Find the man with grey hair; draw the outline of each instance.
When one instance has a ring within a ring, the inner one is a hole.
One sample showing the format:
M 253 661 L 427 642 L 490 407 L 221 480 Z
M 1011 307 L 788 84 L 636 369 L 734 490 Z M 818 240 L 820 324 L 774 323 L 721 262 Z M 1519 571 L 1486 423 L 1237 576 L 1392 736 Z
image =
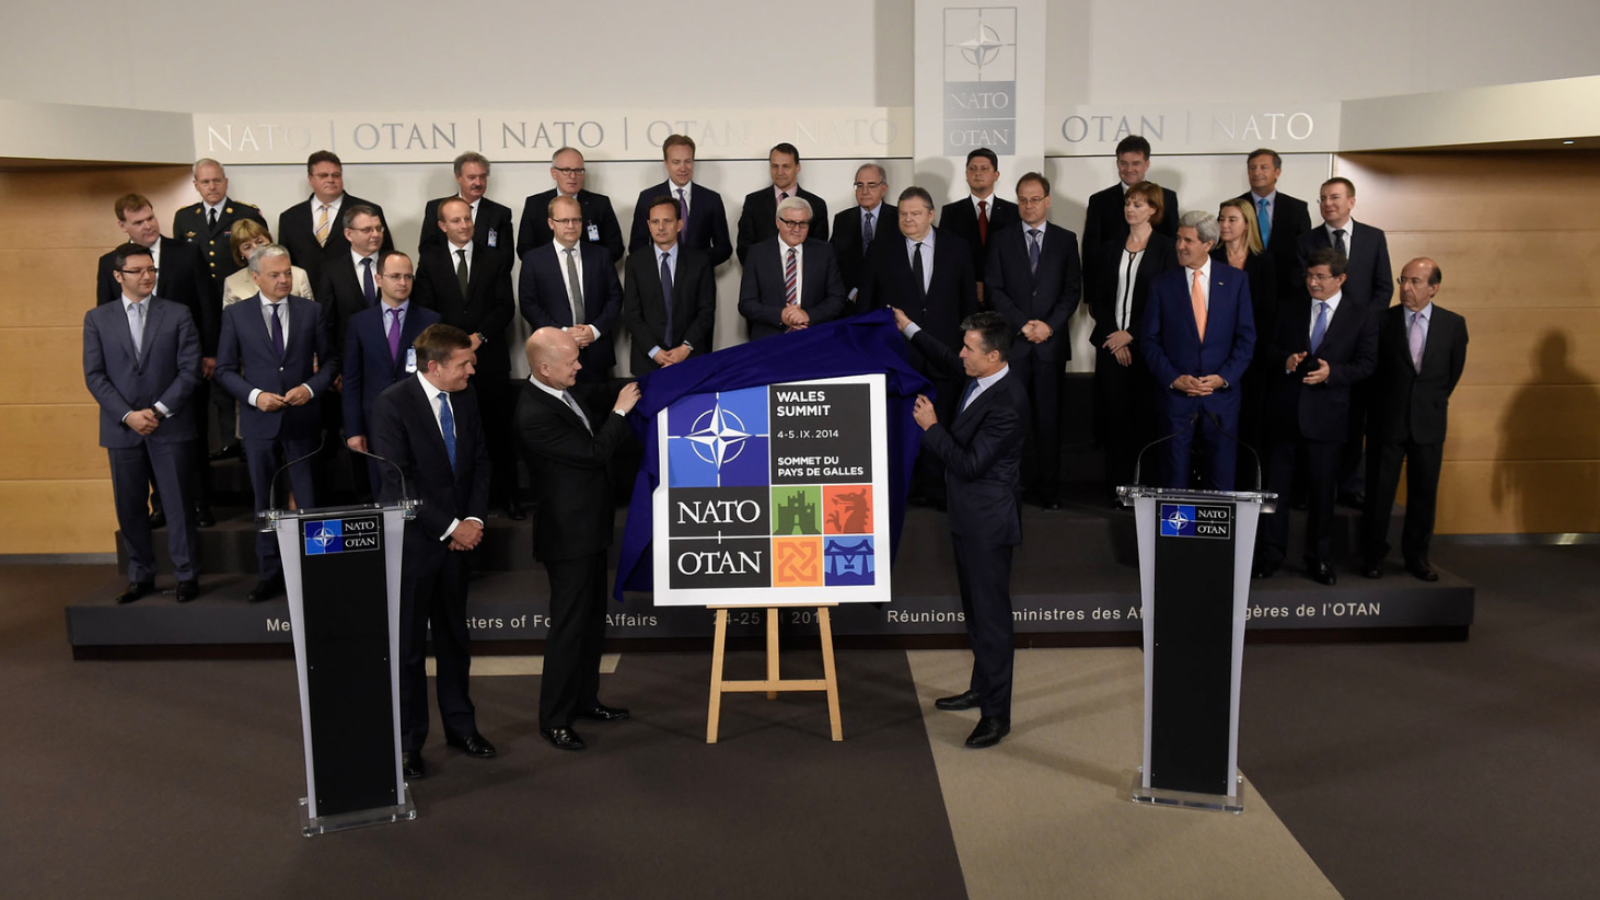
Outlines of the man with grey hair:
M 876 163 L 865 163 L 856 170 L 854 185 L 856 205 L 840 212 L 834 218 L 829 241 L 835 251 L 844 285 L 853 305 L 866 274 L 866 259 L 873 242 L 884 227 L 890 227 L 890 236 L 899 216 L 896 206 L 884 203 L 890 185 L 884 168 Z
M 839 318 L 845 310 L 846 294 L 832 247 L 825 241 L 809 237 L 813 213 L 812 203 L 801 197 L 789 197 L 778 203 L 775 221 L 778 234 L 753 245 L 745 261 L 738 306 L 740 314 L 748 321 L 750 341 L 797 330 Z
M 215 160 L 202 157 L 193 166 L 193 184 L 201 199 L 200 203 L 178 209 L 174 216 L 172 233 L 174 238 L 197 246 L 208 265 L 207 270 L 220 297 L 223 282 L 241 267 L 234 263 L 230 240 L 231 229 L 235 222 L 246 219 L 254 220 L 265 228 L 267 224 L 257 207 L 228 196 L 228 181 L 223 166 Z M 228 434 L 223 440 L 232 439 Z
M 1190 486 L 1191 454 L 1198 443 L 1204 462 L 1196 467 L 1205 477 L 1205 486 L 1217 491 L 1234 489 L 1237 423 L 1240 407 L 1239 383 L 1249 365 L 1256 340 L 1248 281 L 1243 272 L 1209 257 L 1219 233 L 1216 217 L 1201 211 L 1189 211 L 1180 218 L 1175 245 L 1180 267 L 1166 272 L 1152 282 L 1143 322 L 1140 345 L 1146 364 L 1164 393 L 1164 408 L 1171 434 L 1165 485 L 1176 489 Z
M 512 214 L 510 208 L 485 198 L 491 167 L 489 160 L 481 154 L 474 151 L 467 151 L 456 157 L 453 163 L 454 178 L 459 188 L 457 195 L 469 204 L 474 228 L 473 242 L 478 248 L 503 249 L 509 253 L 513 249 Z M 427 253 L 430 248 L 443 245 L 445 240 L 444 231 L 433 224 L 439 221 L 438 208 L 449 196 L 428 201 L 423 218 L 418 251 L 419 258 Z

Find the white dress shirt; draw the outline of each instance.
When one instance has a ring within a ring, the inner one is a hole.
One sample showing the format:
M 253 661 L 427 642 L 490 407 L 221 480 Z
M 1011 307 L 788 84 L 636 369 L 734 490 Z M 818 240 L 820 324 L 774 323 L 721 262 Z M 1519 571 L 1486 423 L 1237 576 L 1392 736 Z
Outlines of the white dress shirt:
M 804 241 L 792 248 L 780 237 L 778 242 L 780 275 L 784 275 L 786 271 L 788 253 L 791 248 L 795 251 L 796 269 L 795 296 L 799 306 L 803 306 L 804 250 Z M 786 291 L 782 298 L 786 304 Z
M 136 301 L 130 298 L 124 293 L 121 298 L 124 309 L 125 319 L 129 321 L 130 335 L 132 328 L 132 307 L 137 303 L 143 303 L 143 321 L 139 344 L 139 353 L 143 355 L 144 342 L 148 335 L 150 306 L 149 302 L 153 295 L 145 298 L 141 301 Z M 169 409 L 158 400 L 152 405 L 164 418 L 171 415 Z M 124 421 L 133 410 L 123 416 Z
M 570 309 L 572 290 L 567 267 L 567 249 L 557 240 L 551 240 L 556 252 L 558 268 L 567 291 L 567 295 Z M 576 251 L 572 257 L 580 280 L 579 288 L 586 310 L 595 299 L 590 297 L 581 282 L 583 270 L 583 245 L 584 241 L 580 238 L 571 249 Z M 598 340 L 602 334 L 594 324 L 588 324 L 593 339 Z M 574 322 L 578 325 L 576 311 L 571 309 L 574 314 Z M 470 269 L 470 252 L 469 254 L 469 271 Z
M 678 243 L 676 242 L 669 248 L 663 251 L 658 245 L 651 243 L 651 249 L 652 255 L 656 263 L 655 270 L 659 273 L 663 254 L 666 254 L 666 263 L 675 287 L 677 278 L 676 266 L 678 258 Z M 648 351 L 649 358 L 653 359 L 666 348 L 656 345 Z M 664 290 L 664 302 L 670 306 L 674 300 L 671 296 L 666 295 Z M 680 339 L 679 343 L 688 344 Z
M 988 389 L 1009 373 L 1009 365 L 1002 365 L 998 371 L 987 376 L 976 379 L 977 386 L 960 407 L 958 412 L 963 411 L 970 406 Z
M 269 343 L 276 311 L 279 318 L 286 348 L 289 342 L 290 330 L 290 307 L 287 297 L 275 304 L 267 300 L 263 294 L 257 293 L 256 298 L 260 305 L 262 318 L 268 334 Z M 247 399 L 248 404 L 260 409 L 257 401 L 262 391 L 258 388 L 252 390 Z M 305 387 L 310 395 L 314 396 L 314 392 L 303 382 L 299 387 Z
M 444 434 L 442 419 L 442 405 L 441 396 L 450 393 L 441 390 L 430 382 L 423 373 L 419 371 L 416 376 L 427 398 L 436 423 L 442 438 Z M 447 540 L 459 526 L 461 520 L 454 517 L 445 532 L 439 537 L 440 541 Z M 473 521 L 482 526 L 483 521 L 477 517 L 469 516 L 467 521 Z M 452 418 L 454 422 L 454 408 L 452 404 Z
M 931 284 L 931 277 L 933 266 L 933 252 L 936 230 L 931 227 L 926 236 L 920 240 L 923 265 L 924 294 Z M 915 258 L 918 252 L 917 247 L 918 241 L 908 237 L 904 237 L 908 263 L 914 270 Z

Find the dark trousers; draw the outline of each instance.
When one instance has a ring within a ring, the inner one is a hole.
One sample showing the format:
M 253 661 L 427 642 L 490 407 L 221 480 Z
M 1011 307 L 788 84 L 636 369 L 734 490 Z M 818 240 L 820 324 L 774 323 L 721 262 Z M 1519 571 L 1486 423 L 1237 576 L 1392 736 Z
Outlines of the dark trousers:
M 167 513 L 167 533 L 169 552 L 178 580 L 194 579 L 198 573 L 192 551 L 197 547 L 196 526 L 188 493 L 194 467 L 190 458 L 195 449 L 195 441 L 145 441 L 134 447 L 108 449 L 116 515 L 129 556 L 128 579 L 135 582 L 152 581 L 155 575 L 152 531 L 149 522 L 149 487 L 153 482 L 172 502 Z
M 1204 406 L 1190 403 L 1176 403 L 1169 407 L 1169 427 L 1173 430 L 1168 452 L 1168 468 L 1165 483 L 1167 487 L 1181 489 L 1190 487 L 1191 462 L 1197 445 L 1206 461 L 1204 471 L 1209 489 L 1223 491 L 1234 490 L 1237 447 L 1231 434 L 1236 430 L 1237 410 L 1226 410 L 1215 414 L 1220 419 L 1221 427 L 1213 421 Z M 1200 416 L 1191 423 L 1190 416 L 1197 410 Z
M 1025 459 L 1025 483 L 1042 502 L 1058 501 L 1060 492 L 1061 446 L 1060 408 L 1063 367 L 1062 361 L 1042 359 L 1027 341 L 1021 338 L 1009 362 L 1013 372 L 1028 389 L 1031 418 L 1030 426 L 1031 452 Z
M 550 585 L 550 624 L 546 645 L 540 697 L 540 728 L 570 727 L 579 711 L 597 705 L 600 661 L 606 625 L 606 553 L 602 551 L 575 559 L 545 561 Z
M 1369 440 L 1367 457 L 1368 491 L 1362 521 L 1362 544 L 1366 561 L 1374 563 L 1383 559 L 1390 550 L 1387 538 L 1391 510 L 1396 496 L 1402 463 L 1406 469 L 1407 492 L 1406 509 L 1401 539 L 1402 556 L 1408 562 L 1427 557 L 1435 520 L 1438 484 L 1442 466 L 1442 443 L 1416 443 L 1408 440 L 1397 442 Z
M 210 398 L 213 394 L 210 381 L 201 380 L 190 400 L 200 437 L 193 441 L 184 472 L 184 483 L 187 507 L 190 511 L 209 510 L 211 503 L 211 484 L 209 446 L 209 418 Z M 149 482 L 151 511 L 165 514 L 167 506 L 161 487 L 155 480 Z M 215 394 L 226 395 L 221 390 Z
M 1122 366 L 1109 351 L 1097 349 L 1094 385 L 1102 425 L 1101 438 L 1104 449 L 1107 485 L 1111 488 L 1134 483 L 1135 462 L 1142 447 L 1155 437 L 1152 410 L 1153 383 L 1136 355 L 1130 366 Z M 1160 474 L 1160 447 L 1146 455 L 1141 480 L 1147 484 L 1161 483 L 1154 476 Z
M 946 496 L 944 463 L 924 445 L 920 449 L 913 469 L 912 494 L 942 503 Z M 927 374 L 936 392 L 933 403 L 938 421 L 948 426 L 952 423 L 958 408 L 964 387 L 962 380 L 951 380 Z
M 473 378 L 473 385 L 478 399 L 486 442 L 491 464 L 491 494 L 497 505 L 515 497 L 518 491 L 517 459 L 512 425 L 516 395 L 508 373 L 504 372 L 479 374 Z
M 1308 490 L 1308 510 L 1305 543 L 1305 560 L 1307 564 L 1332 563 L 1331 539 L 1342 442 L 1326 442 L 1297 438 L 1275 438 L 1269 446 L 1267 489 L 1284 498 L 1289 496 L 1298 469 L 1303 469 Z M 1256 550 L 1257 562 L 1273 566 L 1281 564 L 1286 556 L 1289 520 L 1288 503 L 1279 503 L 1277 512 L 1262 515 Z
M 317 448 L 317 439 L 313 437 L 284 439 L 245 438 L 243 442 L 254 496 L 254 507 L 257 515 L 269 508 L 269 503 L 276 502 L 279 508 L 287 508 L 291 490 L 298 509 L 310 509 L 316 505 L 311 460 L 304 460 L 293 465 L 278 479 L 275 494 L 272 488 L 275 474 L 282 463 L 301 458 Z M 256 553 L 260 578 L 265 579 L 280 575 L 282 570 L 276 533 L 258 533 L 256 537 Z
M 441 552 L 405 555 L 402 566 L 400 624 L 400 700 L 402 747 L 408 753 L 422 750 L 429 728 L 426 664 L 426 647 L 431 627 L 437 674 L 436 688 L 441 721 L 447 735 L 464 738 L 476 733 L 475 709 L 469 697 L 470 643 L 466 612 L 470 553 L 445 549 Z M 407 529 L 421 526 L 412 522 Z
M 958 535 L 952 535 L 959 587 L 967 632 L 974 659 L 969 688 L 980 695 L 982 716 L 1010 716 L 1014 661 L 1014 635 L 1010 588 L 1013 548 L 1009 546 L 982 546 Z

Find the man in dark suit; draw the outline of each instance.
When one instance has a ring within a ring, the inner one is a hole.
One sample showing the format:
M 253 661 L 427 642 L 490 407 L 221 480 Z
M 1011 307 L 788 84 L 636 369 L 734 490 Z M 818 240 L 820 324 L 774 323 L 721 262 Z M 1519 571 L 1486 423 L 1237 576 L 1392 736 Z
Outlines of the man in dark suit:
M 383 228 L 380 250 L 390 250 L 395 246 L 381 206 L 345 193 L 342 175 L 342 162 L 332 151 L 322 150 L 309 155 L 307 163 L 308 181 L 313 193 L 306 201 L 290 207 L 280 214 L 276 234 L 280 245 L 289 251 L 293 262 L 307 273 L 308 283 L 317 291 L 320 284 L 325 260 L 341 258 L 351 247 L 341 224 L 342 211 L 351 206 L 362 205 L 373 208 Z
M 378 266 L 382 254 L 393 248 L 382 220 L 376 209 L 363 203 L 347 203 L 342 207 L 340 228 L 347 252 L 325 257 L 319 281 L 312 282 L 317 300 L 327 311 L 331 339 L 337 353 L 343 349 L 349 319 L 360 311 L 377 307 L 379 301 Z
M 1309 494 L 1305 547 L 1307 576 L 1328 586 L 1337 581 L 1332 564 L 1331 538 L 1340 451 L 1346 441 L 1351 388 L 1374 371 L 1377 351 L 1377 320 L 1361 302 L 1341 292 L 1346 280 L 1345 258 L 1335 250 L 1323 248 L 1310 254 L 1306 276 L 1307 301 L 1281 303 L 1278 327 L 1270 353 L 1286 362 L 1269 387 L 1266 401 L 1267 489 L 1287 499 L 1302 461 Z M 1264 515 L 1258 532 L 1254 578 L 1270 578 L 1282 564 L 1287 549 L 1288 505 L 1280 502 L 1277 512 Z
M 621 287 L 608 251 L 580 241 L 585 226 L 578 201 L 568 197 L 552 199 L 546 222 L 554 238 L 531 248 L 524 256 L 520 278 L 519 303 L 523 316 L 535 328 L 553 327 L 563 329 L 579 346 L 583 372 L 577 376 L 580 384 L 593 387 L 609 381 L 615 361 L 613 327 L 621 310 Z
M 939 223 L 942 232 L 961 236 L 968 244 L 972 255 L 974 272 L 980 302 L 992 307 L 987 298 L 985 283 L 985 266 L 989 253 L 989 236 L 1019 222 L 1018 205 L 997 196 L 993 192 L 999 176 L 998 156 L 989 148 L 976 148 L 967 155 L 965 177 L 971 192 L 970 196 L 946 205 L 941 209 Z
M 1042 174 L 1029 172 L 1018 181 L 1016 188 L 1021 221 L 993 232 L 988 251 L 988 305 L 1003 316 L 1013 329 L 1013 346 L 1007 363 L 1029 394 L 1034 456 L 1025 480 L 1040 505 L 1048 509 L 1060 508 L 1060 386 L 1071 351 L 1067 322 L 1078 307 L 1082 293 L 1082 275 L 1076 235 L 1047 221 L 1051 204 L 1050 183 Z
M 1437 262 L 1424 256 L 1407 262 L 1399 279 L 1401 305 L 1386 310 L 1380 323 L 1377 368 L 1372 381 L 1374 402 L 1368 416 L 1368 473 L 1372 483 L 1362 521 L 1363 575 L 1371 579 L 1383 575 L 1382 561 L 1390 549 L 1387 539 L 1390 515 L 1403 463 L 1407 474 L 1406 512 L 1400 544 L 1407 571 L 1426 582 L 1439 579 L 1428 557 L 1433 530 L 1449 399 L 1462 375 L 1469 336 L 1463 317 L 1432 303 L 1443 277 Z
M 483 248 L 504 250 L 509 254 L 512 247 L 512 216 L 510 208 L 485 198 L 490 172 L 490 161 L 480 153 L 469 151 L 457 156 L 453 164 L 454 177 L 460 189 L 456 196 L 469 203 L 474 227 L 474 243 Z M 431 248 L 441 245 L 445 240 L 443 231 L 430 226 L 439 220 L 438 206 L 451 197 L 429 200 L 424 213 L 419 244 L 419 258 Z
M 899 238 L 876 240 L 868 262 L 868 273 L 856 305 L 864 311 L 889 306 L 904 311 L 911 321 L 954 353 L 963 343 L 962 321 L 977 311 L 978 305 L 970 253 L 966 242 L 958 237 L 932 228 L 935 208 L 927 190 L 914 185 L 900 192 L 898 208 Z M 936 413 L 947 422 L 954 415 L 960 382 L 938 366 L 928 364 L 914 341 L 909 348 L 912 364 L 933 382 L 937 394 Z M 913 484 L 913 499 L 943 509 L 945 480 L 937 458 L 930 451 L 919 453 Z
M 670 196 L 676 204 L 683 223 L 677 239 L 684 246 L 706 256 L 714 269 L 733 256 L 724 204 L 720 194 L 693 182 L 696 146 L 692 138 L 674 133 L 663 142 L 664 166 L 668 179 L 641 192 L 635 206 L 627 252 L 633 254 L 649 247 L 654 239 L 648 221 L 653 201 L 661 195 Z
M 494 474 L 491 491 L 510 519 L 520 520 L 526 517 L 517 495 L 516 457 L 510 423 L 514 402 L 506 333 L 515 311 L 511 277 L 513 259 L 507 248 L 480 246 L 476 240 L 476 228 L 469 204 L 463 198 L 450 198 L 439 204 L 434 229 L 446 235 L 443 244 L 432 246 L 421 254 L 415 298 L 419 305 L 437 312 L 442 323 L 461 329 L 471 335 L 476 356 L 476 374 L 472 381 L 480 408 L 485 412 L 484 427 Z
M 1299 238 L 1311 229 L 1307 202 L 1277 191 L 1282 164 L 1278 152 L 1263 147 L 1251 153 L 1247 159 L 1247 174 L 1250 190 L 1238 197 L 1253 204 L 1263 246 L 1274 260 L 1279 289 L 1277 297 L 1298 297 L 1303 289 L 1298 249 Z
M 172 231 L 174 238 L 195 245 L 201 252 L 219 297 L 224 281 L 241 267 L 234 260 L 231 244 L 231 229 L 235 222 L 248 219 L 267 227 L 266 221 L 256 206 L 228 197 L 228 180 L 221 164 L 206 157 L 196 162 L 193 168 L 193 183 L 202 200 L 194 206 L 179 208 L 175 214 Z
M 789 197 L 778 204 L 775 222 L 778 233 L 754 246 L 744 265 L 738 305 L 739 312 L 748 322 L 750 340 L 755 340 L 838 319 L 845 311 L 846 297 L 831 245 L 807 236 L 813 221 L 813 211 L 807 201 L 799 197 Z
M 940 710 L 980 709 L 981 718 L 965 744 L 972 749 L 993 746 L 1009 733 L 1014 651 L 1010 588 L 1012 553 L 1022 541 L 1019 500 L 1021 460 L 1026 428 L 1027 391 L 1006 365 L 1014 329 L 998 312 L 977 313 L 962 322 L 963 342 L 959 356 L 897 309 L 896 322 L 926 359 L 965 382 L 959 407 L 944 426 L 926 395 L 917 397 L 912 415 L 923 431 L 923 443 L 945 463 L 950 522 L 962 605 L 974 663 L 967 692 L 935 700 Z
M 1129 227 L 1124 216 L 1124 200 L 1128 188 L 1145 180 L 1150 163 L 1151 148 L 1147 139 L 1138 135 L 1130 135 L 1119 142 L 1116 149 L 1116 160 L 1120 183 L 1094 194 L 1089 199 L 1083 236 L 1083 257 L 1092 263 L 1101 257 L 1101 247 L 1108 243 L 1119 246 L 1125 242 L 1129 233 Z M 1165 214 L 1154 230 L 1175 239 L 1179 212 L 1178 197 L 1174 191 L 1163 187 L 1163 208 Z
M 150 250 L 130 242 L 113 250 L 113 275 L 120 289 L 118 302 L 96 306 L 84 316 L 83 361 L 86 384 L 99 406 L 99 442 L 108 451 L 117 520 L 129 555 L 128 586 L 116 599 L 119 604 L 132 602 L 154 591 L 154 555 L 147 500 L 153 479 L 172 502 L 168 525 L 168 549 L 178 577 L 177 600 L 184 603 L 198 596 L 195 524 L 186 501 L 193 464 L 187 457 L 195 451 L 193 394 L 200 381 L 200 342 L 189 311 L 183 306 L 151 295 L 158 279 Z
M 798 150 L 792 144 L 786 142 L 775 145 L 769 153 L 769 172 L 773 181 L 769 187 L 750 193 L 745 197 L 738 227 L 736 253 L 742 265 L 754 245 L 778 235 L 775 222 L 778 203 L 791 197 L 799 197 L 808 201 L 813 213 L 814 224 L 809 238 L 824 242 L 828 240 L 828 211 L 825 201 L 800 187 L 797 181 L 802 167 Z
M 854 185 L 856 205 L 838 213 L 833 220 L 829 242 L 833 248 L 849 303 L 848 313 L 858 312 L 857 302 L 859 289 L 866 276 L 866 263 L 872 243 L 883 229 L 889 228 L 892 235 L 898 216 L 896 207 L 883 202 L 889 188 L 885 169 L 877 163 L 866 163 L 857 168 Z
M 517 256 L 524 259 L 532 248 L 552 242 L 554 230 L 549 224 L 549 205 L 558 197 L 573 199 L 579 204 L 582 221 L 578 238 L 586 245 L 596 245 L 604 249 L 613 264 L 622 260 L 624 249 L 622 234 L 609 197 L 586 190 L 586 165 L 581 151 L 565 146 L 553 154 L 550 172 L 557 188 L 527 197 L 521 217 L 517 240 Z
M 382 392 L 372 410 L 372 444 L 374 452 L 399 466 L 383 466 L 382 501 L 392 503 L 404 496 L 422 501 L 413 520 L 406 522 L 401 577 L 400 647 L 400 725 L 403 769 L 406 778 L 420 779 L 427 773 L 422 753 L 428 730 L 426 655 L 430 626 L 437 666 L 437 699 L 446 742 L 474 758 L 493 758 L 497 750 L 479 733 L 469 692 L 470 648 L 466 609 L 471 553 L 482 540 L 489 488 L 490 464 L 474 392 L 469 387 L 474 355 L 468 333 L 439 323 L 421 332 L 414 344 L 418 371 Z
M 1304 277 L 1307 259 L 1318 249 L 1331 248 L 1347 257 L 1347 274 L 1343 294 L 1361 303 L 1376 321 L 1391 302 L 1394 286 L 1386 237 L 1382 230 L 1353 220 L 1352 215 L 1356 197 L 1353 183 L 1344 177 L 1334 177 L 1323 183 L 1318 199 L 1323 225 L 1302 235 L 1298 240 L 1296 273 Z M 1368 386 L 1362 385 L 1352 391 L 1347 436 L 1339 464 L 1338 503 L 1357 509 L 1365 507 L 1362 449 L 1369 403 Z
M 355 313 L 348 323 L 345 346 L 340 361 L 343 426 L 347 445 L 360 453 L 374 453 L 370 445 L 372 411 L 378 398 L 388 387 L 418 372 L 419 367 L 413 342 L 424 329 L 440 320 L 433 310 L 411 303 L 414 284 L 414 270 L 409 258 L 402 251 L 392 250 L 380 254 L 378 279 L 381 301 L 378 306 Z M 365 459 L 371 485 L 382 485 L 382 462 Z
M 534 482 L 537 498 L 534 555 L 546 568 L 550 587 L 550 618 L 540 695 L 539 733 L 559 750 L 584 750 L 586 745 L 572 726 L 577 717 L 606 722 L 628 718 L 628 710 L 604 705 L 598 697 L 600 659 L 606 621 L 607 553 L 614 529 L 613 491 L 607 467 L 630 430 L 624 418 L 640 398 L 637 383 L 623 386 L 610 414 L 581 404 L 571 391 L 583 366 L 577 342 L 562 329 L 543 327 L 530 336 L 525 348 L 532 376 L 522 387 L 515 420 L 520 445 Z
M 713 270 L 707 256 L 681 242 L 678 201 L 663 193 L 647 206 L 647 223 L 651 236 L 650 248 L 633 251 L 626 262 L 622 314 L 631 338 L 631 371 L 636 377 L 711 350 L 716 312 L 716 297 Z
M 189 486 L 186 493 L 191 502 L 191 516 L 202 528 L 215 524 L 210 502 L 209 449 L 204 443 L 209 425 L 209 382 L 215 370 L 220 322 L 220 288 L 211 278 L 197 246 L 162 235 L 151 202 L 141 194 L 127 194 L 113 203 L 119 226 L 132 244 L 146 248 L 151 254 L 157 274 L 154 295 L 182 305 L 188 309 L 199 337 L 201 353 L 201 382 L 196 388 L 191 413 L 194 419 L 193 437 L 197 445 L 186 456 Z M 115 277 L 116 249 L 99 257 L 96 305 L 118 302 L 124 290 Z M 152 498 L 151 527 L 160 527 L 168 519 L 158 484 Z
M 307 509 L 317 506 L 310 463 L 302 458 L 316 452 L 321 425 L 320 398 L 331 388 L 339 367 L 330 343 L 324 309 L 316 301 L 290 296 L 292 276 L 289 252 L 280 245 L 267 245 L 254 252 L 248 265 L 260 293 L 228 308 L 224 313 L 217 368 L 217 382 L 241 403 L 240 425 L 254 496 L 254 510 L 259 514 L 275 503 L 286 507 L 289 495 L 273 490 L 279 465 L 298 460 L 285 473 L 298 508 Z M 276 535 L 262 532 L 256 542 L 259 580 L 248 596 L 249 602 L 261 602 L 283 593 L 284 583 Z
M 1235 481 L 1237 424 L 1240 410 L 1240 385 L 1254 353 L 1256 337 L 1248 280 L 1242 271 L 1214 261 L 1209 254 L 1219 238 L 1216 218 L 1206 212 L 1192 211 L 1181 216 L 1176 242 L 1179 266 L 1154 279 L 1142 323 L 1143 333 L 1139 346 L 1147 366 L 1162 389 L 1170 431 L 1167 487 L 1189 488 L 1192 450 L 1197 443 L 1203 448 L 1210 490 L 1233 491 Z

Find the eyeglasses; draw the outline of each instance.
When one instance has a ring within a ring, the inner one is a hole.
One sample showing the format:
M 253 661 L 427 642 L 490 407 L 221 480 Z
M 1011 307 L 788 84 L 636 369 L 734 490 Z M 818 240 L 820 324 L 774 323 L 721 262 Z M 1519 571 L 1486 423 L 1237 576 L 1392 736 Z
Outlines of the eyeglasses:
M 410 281 L 414 281 L 416 276 L 409 273 L 395 273 L 391 274 L 387 273 L 380 276 L 382 277 L 401 282 Z
M 865 189 L 876 189 L 883 186 L 884 182 L 873 181 L 871 182 L 858 182 L 860 181 L 854 183 L 854 188 L 858 190 Z
M 800 229 L 810 228 L 810 220 L 794 220 L 779 218 L 778 221 L 782 224 L 791 228 Z
M 571 168 L 563 167 L 553 167 L 553 171 L 566 176 L 583 175 L 586 173 L 586 168 L 582 167 Z
M 384 228 L 381 224 L 364 228 L 354 228 L 348 229 L 359 234 L 372 235 L 383 234 Z
M 579 218 L 562 218 L 550 220 L 553 224 L 565 227 L 581 226 L 583 221 L 581 217 Z
M 148 274 L 153 274 L 157 271 L 155 267 L 146 267 L 148 268 L 130 269 L 120 269 L 119 271 L 128 276 L 136 277 Z

